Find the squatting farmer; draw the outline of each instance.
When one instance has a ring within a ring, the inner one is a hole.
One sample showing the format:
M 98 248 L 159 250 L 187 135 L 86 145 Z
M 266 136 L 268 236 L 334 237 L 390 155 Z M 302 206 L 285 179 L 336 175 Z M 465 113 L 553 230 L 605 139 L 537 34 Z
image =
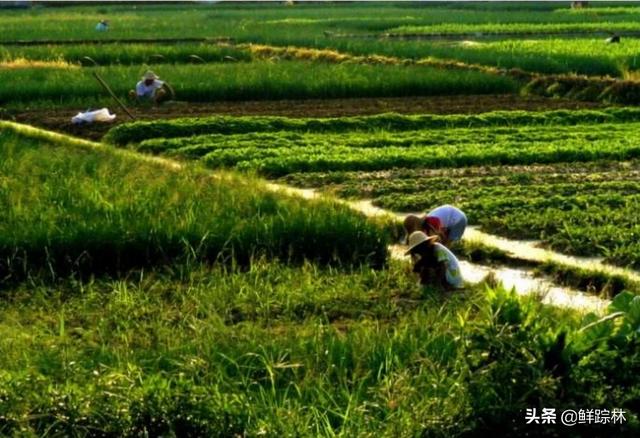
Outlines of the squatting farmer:
M 170 85 L 165 81 L 161 81 L 159 77 L 152 71 L 147 71 L 142 78 L 136 85 L 136 89 L 128 91 L 130 98 L 139 101 L 151 101 L 157 104 L 172 99 L 175 95 L 174 91 Z
M 450 247 L 453 242 L 460 241 L 463 235 L 467 225 L 467 218 L 464 212 L 454 206 L 448 205 L 442 205 L 432 210 L 424 216 L 408 215 L 404 221 L 404 226 L 407 236 L 416 231 L 422 231 L 429 235 L 437 235 L 443 245 Z
M 438 236 L 429 236 L 421 231 L 416 231 L 411 233 L 408 240 L 409 248 L 406 254 L 411 256 L 414 263 L 413 272 L 418 274 L 421 286 L 430 284 L 435 285 L 447 290 L 455 289 L 463 287 L 463 279 L 460 271 L 459 262 L 455 255 L 445 246 L 437 242 Z
M 100 21 L 99 21 L 95 28 L 96 31 L 103 32 L 107 31 L 109 27 L 109 23 L 108 20 L 102 20 Z

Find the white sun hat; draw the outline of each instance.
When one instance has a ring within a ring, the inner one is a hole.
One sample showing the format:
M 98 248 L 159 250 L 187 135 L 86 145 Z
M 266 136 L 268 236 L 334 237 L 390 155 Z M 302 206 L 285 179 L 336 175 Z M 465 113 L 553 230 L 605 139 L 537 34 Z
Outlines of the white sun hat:
M 426 242 L 432 242 L 438 239 L 438 236 L 428 236 L 424 232 L 420 231 L 416 231 L 411 233 L 408 240 L 409 249 L 405 253 L 406 255 L 410 254 L 413 249 L 422 244 Z
M 145 80 L 155 80 L 160 78 L 154 73 L 155 72 L 149 70 L 143 75 L 142 79 Z

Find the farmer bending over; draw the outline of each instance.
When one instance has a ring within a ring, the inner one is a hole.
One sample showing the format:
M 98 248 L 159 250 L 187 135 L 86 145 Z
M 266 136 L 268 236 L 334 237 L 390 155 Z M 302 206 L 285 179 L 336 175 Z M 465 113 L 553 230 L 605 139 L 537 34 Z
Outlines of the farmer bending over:
M 427 236 L 423 231 L 414 231 L 409 237 L 409 249 L 406 254 L 411 256 L 414 263 L 413 272 L 419 275 L 421 285 L 433 284 L 442 288 L 449 290 L 463 287 L 463 281 L 460 270 L 459 263 L 455 255 L 447 248 L 443 245 L 437 242 L 438 236 Z
M 159 80 L 159 77 L 151 71 L 147 71 L 139 82 L 137 83 L 135 91 L 130 89 L 129 96 L 133 99 L 140 101 L 152 101 L 157 104 L 167 100 L 171 100 L 175 94 L 171 86 L 167 82 Z
M 108 30 L 109 23 L 108 20 L 102 20 L 100 21 L 99 21 L 95 28 L 97 32 L 98 31 L 103 32 Z
M 405 218 L 404 223 L 405 230 L 408 235 L 415 231 L 422 231 L 429 235 L 437 235 L 444 246 L 450 247 L 452 243 L 461 240 L 467 225 L 467 216 L 459 209 L 450 205 L 444 205 L 436 208 L 422 217 L 414 215 L 409 215 Z

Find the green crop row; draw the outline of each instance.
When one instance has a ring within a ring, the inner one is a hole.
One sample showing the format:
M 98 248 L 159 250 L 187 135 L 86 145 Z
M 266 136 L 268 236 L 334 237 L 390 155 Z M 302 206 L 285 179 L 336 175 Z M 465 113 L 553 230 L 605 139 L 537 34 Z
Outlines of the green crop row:
M 637 25 L 632 21 L 613 22 L 601 21 L 599 22 L 561 23 L 481 23 L 468 24 L 460 23 L 449 23 L 437 25 L 419 26 L 409 25 L 387 30 L 389 33 L 396 34 L 491 34 L 497 35 L 502 34 L 528 34 L 539 35 L 561 33 L 582 33 L 587 34 L 595 32 L 614 32 L 637 31 Z
M 207 173 L 194 170 L 174 171 L 162 165 L 131 159 L 108 148 L 87 151 L 67 146 L 64 139 L 54 148 L 50 142 L 15 133 L 17 126 L 4 123 L 0 132 L 0 230 L 1 278 L 19 277 L 32 271 L 49 267 L 54 275 L 71 271 L 88 272 L 120 272 L 129 268 L 169 263 L 176 259 L 219 260 L 247 264 L 252 257 L 266 256 L 299 262 L 305 259 L 346 265 L 370 262 L 375 265 L 383 264 L 386 254 L 385 232 L 343 207 L 322 203 L 312 205 L 304 201 L 269 192 L 258 181 L 223 175 L 217 180 Z
M 383 55 L 416 60 L 428 57 L 457 60 L 463 62 L 505 68 L 515 68 L 527 71 L 548 74 L 573 73 L 589 75 L 607 75 L 619 77 L 629 70 L 636 70 L 640 65 L 637 55 L 639 43 L 637 39 L 622 37 L 622 44 L 606 44 L 603 38 L 584 37 L 567 39 L 541 38 L 523 40 L 511 39 L 496 41 L 462 41 L 396 40 L 390 41 L 350 39 L 314 42 L 311 47 L 332 49 L 355 55 Z
M 151 65 L 169 63 L 197 63 L 201 61 L 190 56 L 195 55 L 205 62 L 244 61 L 250 61 L 251 57 L 248 51 L 227 45 L 207 43 L 193 44 L 122 44 L 104 45 L 88 44 L 63 45 L 13 46 L 0 47 L 0 63 L 18 60 L 61 61 L 92 66 L 91 61 L 84 58 L 89 57 L 99 65 L 124 64 L 122 65 L 145 64 Z
M 471 128 L 427 129 L 416 131 L 379 131 L 369 132 L 355 131 L 348 133 L 322 132 L 323 133 L 303 132 L 299 130 L 272 132 L 257 132 L 246 134 L 214 134 L 186 137 L 152 139 L 143 141 L 136 147 L 137 151 L 155 153 L 171 153 L 196 159 L 218 149 L 257 148 L 263 149 L 322 148 L 328 149 L 335 146 L 370 149 L 395 147 L 404 148 L 427 147 L 454 147 L 463 144 L 490 145 L 501 144 L 507 148 L 518 147 L 521 143 L 532 144 L 570 142 L 586 142 L 602 140 L 623 141 L 629 139 L 637 125 L 633 123 L 621 124 L 602 123 L 594 125 L 552 126 L 516 126 Z
M 398 66 L 312 63 L 296 61 L 257 61 L 250 63 L 183 65 L 168 66 L 154 71 L 172 85 L 176 93 L 176 100 L 194 102 L 241 100 L 258 100 L 324 98 L 414 96 L 445 95 L 466 93 L 481 94 L 511 93 L 519 89 L 514 79 L 470 71 L 453 71 L 415 66 Z M 27 105 L 54 106 L 78 106 L 84 109 L 88 106 L 111 105 L 110 97 L 91 74 L 97 72 L 108 82 L 116 95 L 124 99 L 148 67 L 144 66 L 126 67 L 114 66 L 91 69 L 42 68 L 0 69 L 0 105 L 19 107 Z
M 231 117 L 221 116 L 202 118 L 191 118 L 122 124 L 110 130 L 105 138 L 107 142 L 118 145 L 141 142 L 148 139 L 184 137 L 209 134 L 237 134 L 257 132 L 289 131 L 322 133 L 360 131 L 413 131 L 425 129 L 438 129 L 517 126 L 564 125 L 631 122 L 640 120 L 640 109 L 630 108 L 609 108 L 601 110 L 559 110 L 543 112 L 509 111 L 499 111 L 475 115 L 405 115 L 393 114 L 319 119 L 307 118 L 261 117 Z
M 476 165 L 519 164 L 592 161 L 602 159 L 628 159 L 640 157 L 638 124 L 629 123 L 617 125 L 604 124 L 590 131 L 586 124 L 569 127 L 541 127 L 539 132 L 531 128 L 461 129 L 430 131 L 402 131 L 393 135 L 389 133 L 313 134 L 285 134 L 206 136 L 169 140 L 151 140 L 140 143 L 140 151 L 163 151 L 174 157 L 202 160 L 207 166 L 215 168 L 237 168 L 243 170 L 254 170 L 269 176 L 282 176 L 290 173 L 310 171 L 382 170 L 401 167 L 410 168 L 434 168 Z

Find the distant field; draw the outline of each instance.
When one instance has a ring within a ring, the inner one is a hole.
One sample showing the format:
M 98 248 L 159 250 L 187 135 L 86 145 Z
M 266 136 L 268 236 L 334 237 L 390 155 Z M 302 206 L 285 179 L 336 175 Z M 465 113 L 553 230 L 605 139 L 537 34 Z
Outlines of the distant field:
M 465 8 L 446 5 L 417 7 L 409 4 L 382 4 L 344 5 L 338 8 L 327 8 L 311 4 L 257 6 L 259 14 L 244 5 L 224 4 L 177 6 L 159 6 L 155 5 L 58 8 L 34 8 L 27 11 L 5 11 L 0 19 L 3 32 L 0 40 L 88 40 L 140 38 L 201 38 L 228 37 L 240 42 L 332 48 L 349 52 L 416 58 L 432 56 L 546 73 L 577 73 L 621 76 L 627 69 L 636 70 L 637 39 L 623 37 L 622 45 L 604 45 L 604 37 L 610 32 L 636 31 L 640 8 L 624 6 L 593 7 L 585 10 L 572 10 L 564 4 L 530 5 L 513 8 L 492 5 L 484 9 L 477 7 Z M 149 55 L 162 54 L 170 62 L 186 62 L 188 54 L 195 54 L 207 60 L 218 60 L 223 54 L 207 47 L 188 45 L 183 48 L 159 47 L 146 53 L 140 46 L 130 46 L 119 54 L 112 48 L 86 46 L 39 48 L 17 48 L 8 46 L 0 50 L 0 58 L 50 59 L 56 57 L 76 61 L 83 56 L 91 56 L 101 63 L 149 63 Z M 546 41 L 481 41 L 479 45 L 441 44 L 436 41 L 379 41 L 375 39 L 333 38 L 325 36 L 326 31 L 328 35 L 380 33 L 437 33 L 454 34 L 521 33 L 535 39 L 549 32 L 566 32 L 580 34 L 582 38 Z M 106 17 L 111 19 L 111 29 L 103 34 L 92 29 L 98 20 Z
M 455 24 L 459 26 L 501 26 L 512 22 L 516 29 L 530 23 L 537 25 L 565 26 L 604 27 L 611 24 L 614 28 L 627 26 L 640 18 L 640 8 L 613 7 L 581 12 L 572 11 L 567 4 L 530 5 L 507 8 L 493 5 L 489 8 L 479 8 L 471 4 L 418 6 L 399 3 L 372 3 L 361 5 L 343 5 L 335 9 L 316 4 L 276 5 L 206 4 L 194 5 L 143 5 L 89 6 L 66 8 L 34 8 L 27 11 L 3 11 L 0 21 L 3 31 L 0 41 L 46 39 L 63 39 L 155 37 L 197 37 L 230 36 L 258 42 L 273 38 L 294 43 L 295 38 L 322 38 L 322 30 L 366 33 L 383 32 L 403 26 L 412 27 Z M 99 19 L 111 18 L 111 29 L 105 34 L 97 34 L 93 28 Z

